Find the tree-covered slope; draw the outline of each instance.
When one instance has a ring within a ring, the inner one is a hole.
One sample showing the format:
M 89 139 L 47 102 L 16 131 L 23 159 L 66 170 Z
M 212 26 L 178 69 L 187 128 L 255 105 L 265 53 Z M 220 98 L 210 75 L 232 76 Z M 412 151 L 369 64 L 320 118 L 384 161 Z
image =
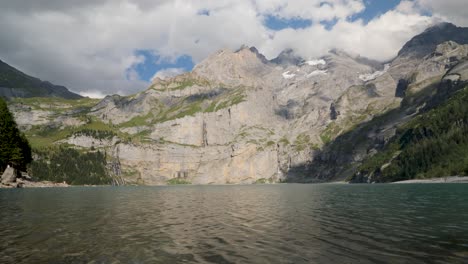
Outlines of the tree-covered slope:
M 32 159 L 31 154 L 31 149 L 27 140 L 23 133 L 20 132 L 14 119 L 7 106 L 6 102 L 0 98 L 0 173 L 4 171 L 7 166 L 10 165 L 18 169 L 24 170 L 26 169 L 26 165 L 30 163 Z
M 19 97 L 58 97 L 68 99 L 74 99 L 83 98 L 79 95 L 71 92 L 64 86 L 58 86 L 46 81 L 42 81 L 38 78 L 32 77 L 20 71 L 0 60 L 0 97 L 8 98 Z
M 450 99 L 431 110 L 415 118 L 397 130 L 396 134 L 387 145 L 384 150 L 366 160 L 359 168 L 357 173 L 351 178 L 351 182 L 388 182 L 420 178 L 428 178 L 461 175 L 468 175 L 468 86 L 453 95 Z
M 39 180 L 43 180 L 55 182 L 65 182 L 72 185 L 95 185 L 110 184 L 113 182 L 111 177 L 107 174 L 106 167 L 107 163 L 105 154 L 99 151 L 84 151 L 71 148 L 64 146 L 59 147 L 51 147 L 47 149 L 35 150 L 36 160 L 31 163 L 30 170 L 32 176 Z

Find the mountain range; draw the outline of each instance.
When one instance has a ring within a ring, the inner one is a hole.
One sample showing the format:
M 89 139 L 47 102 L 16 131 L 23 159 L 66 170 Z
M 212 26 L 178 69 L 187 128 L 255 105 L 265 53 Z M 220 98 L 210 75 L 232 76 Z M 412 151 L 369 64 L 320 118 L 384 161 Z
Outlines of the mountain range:
M 319 182 L 347 180 L 354 182 L 383 182 L 420 177 L 438 176 L 428 167 L 413 173 L 398 171 L 391 162 L 403 163 L 408 144 L 398 144 L 410 128 L 422 127 L 430 115 L 445 115 L 452 104 L 461 104 L 452 97 L 465 98 L 468 74 L 468 29 L 444 23 L 432 27 L 408 41 L 393 60 L 383 63 L 334 49 L 320 58 L 301 58 L 292 50 L 286 50 L 273 60 L 267 60 L 256 48 L 243 46 L 238 51 L 220 50 L 196 65 L 192 71 L 169 79 L 156 79 L 147 90 L 130 96 L 112 95 L 100 100 L 81 98 L 62 87 L 53 86 L 23 74 L 2 63 L 0 88 L 3 96 L 12 97 L 9 106 L 19 126 L 26 134 L 36 152 L 31 171 L 35 177 L 68 181 L 66 170 L 56 171 L 60 165 L 57 156 L 69 147 L 83 153 L 104 153 L 102 168 L 113 183 L 151 185 L 179 183 L 214 184 L 285 182 Z M 468 122 L 462 111 L 459 123 L 462 130 Z M 445 173 L 463 173 L 463 163 L 459 169 Z M 424 133 L 420 140 L 435 136 Z M 50 98 L 17 98 L 37 96 Z M 42 88 L 41 92 L 36 92 L 33 87 Z M 395 170 L 383 173 L 387 167 Z

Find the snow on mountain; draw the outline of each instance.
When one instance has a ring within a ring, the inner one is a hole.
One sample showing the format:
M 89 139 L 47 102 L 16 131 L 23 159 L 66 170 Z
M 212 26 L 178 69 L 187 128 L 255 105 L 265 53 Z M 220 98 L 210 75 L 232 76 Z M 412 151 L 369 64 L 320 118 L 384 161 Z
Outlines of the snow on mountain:
M 287 71 L 282 74 L 282 75 L 284 79 L 290 79 L 296 76 L 296 74 L 290 74 L 290 71 Z
M 390 68 L 390 64 L 385 64 L 385 66 L 383 70 L 381 71 L 377 71 L 373 73 L 369 74 L 363 74 L 359 75 L 359 79 L 360 79 L 365 82 L 369 81 L 374 80 L 379 77 L 386 73 L 389 68 Z
M 326 61 L 322 59 L 318 59 L 320 60 L 310 60 L 305 62 L 305 64 L 308 64 L 310 66 L 325 65 L 326 65 Z
M 307 78 L 320 75 L 327 75 L 327 70 L 316 70 L 312 72 L 307 75 Z

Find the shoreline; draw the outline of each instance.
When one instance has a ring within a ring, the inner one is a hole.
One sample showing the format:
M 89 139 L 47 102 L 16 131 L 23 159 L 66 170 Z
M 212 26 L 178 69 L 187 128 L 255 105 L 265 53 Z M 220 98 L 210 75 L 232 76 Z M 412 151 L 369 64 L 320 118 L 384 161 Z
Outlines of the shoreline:
M 0 189 L 30 188 L 63 188 L 73 186 L 66 183 L 58 183 L 47 181 L 38 181 L 38 182 L 26 180 L 18 178 L 16 182 L 8 184 L 4 184 L 0 183 Z M 406 180 L 382 184 L 418 184 L 451 183 L 468 183 L 468 176 L 452 176 L 448 177 L 437 178 L 427 179 L 418 179 Z M 253 185 L 264 185 L 262 184 L 208 184 L 206 185 L 198 185 L 201 186 L 224 186 Z M 334 184 L 345 185 L 351 183 L 344 181 L 336 181 L 338 182 L 317 183 L 320 184 Z M 110 185 L 77 185 L 77 187 L 89 187 L 106 186 Z M 156 186 L 184 186 L 182 185 L 153 185 Z M 147 185 L 141 185 L 141 187 L 152 187 Z M 137 185 L 126 185 L 129 186 L 139 186 Z M 316 183 L 307 183 L 310 184 L 318 184 Z M 268 185 L 273 185 L 271 184 L 265 184 Z
M 436 178 L 426 179 L 416 179 L 408 180 L 393 182 L 390 184 L 402 184 L 421 183 L 425 184 L 436 183 L 468 183 L 468 176 L 451 176 L 449 177 Z
M 0 183 L 0 189 L 7 189 L 28 188 L 49 188 L 62 187 L 60 188 L 66 187 L 70 187 L 70 185 L 66 183 L 56 183 L 48 181 L 38 181 L 38 182 L 26 180 L 19 178 L 17 178 L 15 182 L 6 184 Z

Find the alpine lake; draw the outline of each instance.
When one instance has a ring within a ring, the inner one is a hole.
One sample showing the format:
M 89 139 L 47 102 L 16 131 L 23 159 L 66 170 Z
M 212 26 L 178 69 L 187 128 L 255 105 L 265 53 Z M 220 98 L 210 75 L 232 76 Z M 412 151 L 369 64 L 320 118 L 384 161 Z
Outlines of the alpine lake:
M 386 184 L 364 185 L 334 184 L 273 184 L 269 185 L 182 186 L 140 187 L 80 187 L 58 188 L 0 189 L 0 263 L 468 263 L 468 184 Z

